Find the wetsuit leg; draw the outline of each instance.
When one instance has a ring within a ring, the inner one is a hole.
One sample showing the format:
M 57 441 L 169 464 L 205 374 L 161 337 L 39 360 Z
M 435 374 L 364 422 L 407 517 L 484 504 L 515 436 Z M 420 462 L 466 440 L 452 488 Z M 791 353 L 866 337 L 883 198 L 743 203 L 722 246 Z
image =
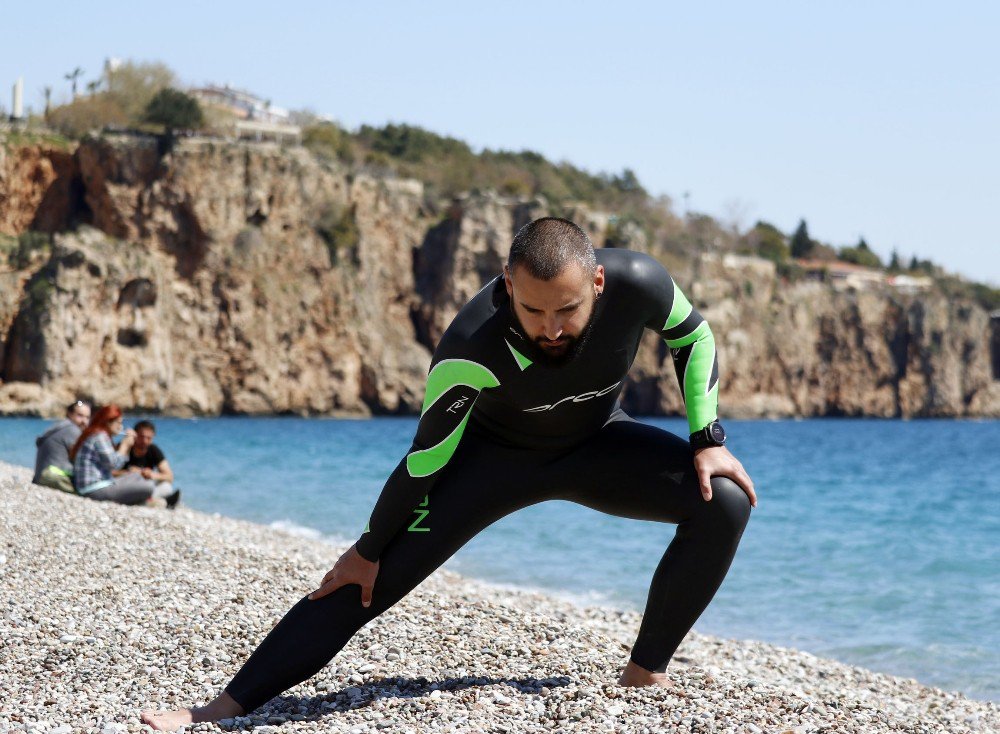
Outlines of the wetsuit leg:
M 547 466 L 545 472 L 561 487 L 557 498 L 571 501 L 617 516 L 678 524 L 677 531 L 654 572 L 640 629 L 631 654 L 632 661 L 648 671 L 663 672 L 677 647 L 714 596 L 730 566 L 751 511 L 748 497 L 738 485 L 724 477 L 712 478 L 713 498 L 707 503 L 701 495 L 689 442 L 660 429 L 630 420 L 619 420 L 607 423 L 596 436 Z
M 383 550 L 370 608 L 361 606 L 359 585 L 347 585 L 316 601 L 303 598 L 280 620 L 225 689 L 247 713 L 290 687 L 313 676 L 333 658 L 360 628 L 395 604 L 481 530 L 511 512 L 550 497 L 552 493 L 531 480 L 530 463 L 540 461 L 544 456 L 496 446 L 467 435 L 426 499 L 426 505 L 413 512 L 411 525 L 399 531 Z M 509 474 L 498 467 L 515 470 Z

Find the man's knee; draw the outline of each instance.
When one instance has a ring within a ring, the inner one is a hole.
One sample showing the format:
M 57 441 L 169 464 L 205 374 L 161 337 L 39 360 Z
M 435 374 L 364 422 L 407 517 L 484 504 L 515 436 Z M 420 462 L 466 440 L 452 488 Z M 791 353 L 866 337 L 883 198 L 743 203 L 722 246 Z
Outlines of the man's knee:
M 749 498 L 744 490 L 732 480 L 726 477 L 714 477 L 710 480 L 712 488 L 712 501 L 706 504 L 713 505 L 714 515 L 735 533 L 742 533 L 750 517 L 751 507 Z

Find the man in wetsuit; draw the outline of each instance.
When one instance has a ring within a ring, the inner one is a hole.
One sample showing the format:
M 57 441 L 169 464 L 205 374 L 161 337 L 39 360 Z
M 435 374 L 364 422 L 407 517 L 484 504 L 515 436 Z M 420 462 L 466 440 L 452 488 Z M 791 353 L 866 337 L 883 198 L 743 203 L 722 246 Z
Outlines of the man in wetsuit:
M 320 670 L 360 628 L 397 602 L 481 530 L 513 511 L 548 499 L 569 500 L 613 515 L 678 524 L 677 532 L 655 571 L 638 636 L 619 685 L 666 685 L 665 668 L 678 645 L 714 595 L 727 572 L 757 496 L 742 465 L 724 448 L 725 433 L 717 420 L 718 371 L 713 332 L 655 259 L 629 250 L 608 249 L 595 253 L 586 234 L 566 219 L 544 218 L 528 224 L 516 234 L 504 274 L 489 282 L 458 314 L 435 349 L 414 444 L 388 479 L 360 539 L 337 562 L 315 591 L 299 601 L 269 634 L 222 693 L 206 707 L 142 715 L 158 729 L 237 715 L 251 710 Z M 684 398 L 690 430 L 689 440 L 632 420 L 618 406 L 619 391 L 647 327 L 666 339 Z

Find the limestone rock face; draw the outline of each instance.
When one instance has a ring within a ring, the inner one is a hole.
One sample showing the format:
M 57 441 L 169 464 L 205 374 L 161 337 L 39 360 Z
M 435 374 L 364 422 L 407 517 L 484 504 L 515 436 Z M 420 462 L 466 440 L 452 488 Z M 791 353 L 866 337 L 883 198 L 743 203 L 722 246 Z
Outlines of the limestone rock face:
M 418 411 L 430 353 L 417 342 L 411 316 L 414 294 L 412 255 L 427 229 L 421 219 L 422 187 L 417 183 L 348 176 L 337 168 L 320 164 L 301 150 L 284 151 L 276 147 L 183 143 L 160 160 L 154 143 L 100 140 L 83 143 L 77 157 L 95 227 L 58 235 L 50 262 L 23 286 L 19 312 L 7 331 L 0 401 L 8 384 L 41 383 L 52 399 L 33 407 L 22 389 L 12 411 L 45 412 L 79 394 L 133 408 L 184 414 L 252 413 L 347 414 Z M 342 227 L 324 239 L 319 222 L 333 211 Z
M 0 270 L 0 412 L 53 414 L 77 395 L 136 409 L 180 414 L 410 414 L 419 412 L 431 351 L 461 306 L 502 270 L 514 233 L 524 224 L 551 211 L 544 199 L 516 200 L 488 192 L 469 194 L 444 205 L 426 200 L 420 182 L 356 174 L 291 147 L 185 139 L 165 154 L 152 139 L 113 137 L 83 141 L 73 154 L 34 148 L 0 151 L 0 231 L 15 235 L 30 227 L 56 233 L 50 259 L 22 271 Z M 893 292 L 842 293 L 816 282 L 781 283 L 769 261 L 728 255 L 702 255 L 691 263 L 657 251 L 639 229 L 617 226 L 614 240 L 658 256 L 711 325 L 716 338 L 721 372 L 720 408 L 725 417 L 852 415 L 897 416 L 999 416 L 1000 408 L 1000 333 L 997 320 L 972 303 L 950 302 L 938 292 L 907 297 Z M 662 341 L 647 333 L 623 395 L 623 407 L 635 414 L 678 414 L 684 411 L 672 363 Z M 563 206 L 601 247 L 615 219 L 580 205 Z
M 514 203 L 490 193 L 455 200 L 442 221 L 429 229 L 420 248 L 415 254 L 416 293 L 419 299 L 414 316 L 421 342 L 431 348 L 437 343 L 444 331 L 463 305 L 480 291 L 484 284 L 502 272 L 516 227 Z
M 838 292 L 819 282 L 779 283 L 771 263 L 753 258 L 701 256 L 690 291 L 694 302 L 712 326 L 717 342 L 720 367 L 720 409 L 723 414 L 741 417 L 816 416 L 873 416 L 886 417 L 1000 415 L 998 383 L 991 366 L 990 315 L 972 303 L 951 303 L 938 292 L 907 296 L 896 292 Z M 675 382 L 661 385 L 664 392 L 677 389 Z
M 47 232 L 59 231 L 74 223 L 66 215 L 71 212 L 86 216 L 79 208 L 82 190 L 76 172 L 74 157 L 71 152 L 36 146 L 27 146 L 9 149 L 0 145 L 0 234 L 15 235 L 29 229 Z

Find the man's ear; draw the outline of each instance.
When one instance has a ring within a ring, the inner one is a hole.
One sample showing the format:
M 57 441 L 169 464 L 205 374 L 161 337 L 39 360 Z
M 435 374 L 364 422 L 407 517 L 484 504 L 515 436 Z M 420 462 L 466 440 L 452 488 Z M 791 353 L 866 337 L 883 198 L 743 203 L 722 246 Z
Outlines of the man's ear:
M 594 279 L 595 295 L 600 296 L 605 286 L 605 271 L 603 265 L 598 265 L 595 270 Z
M 505 286 L 509 297 L 513 298 L 513 285 L 510 271 L 509 267 L 506 263 L 504 266 L 504 276 Z

